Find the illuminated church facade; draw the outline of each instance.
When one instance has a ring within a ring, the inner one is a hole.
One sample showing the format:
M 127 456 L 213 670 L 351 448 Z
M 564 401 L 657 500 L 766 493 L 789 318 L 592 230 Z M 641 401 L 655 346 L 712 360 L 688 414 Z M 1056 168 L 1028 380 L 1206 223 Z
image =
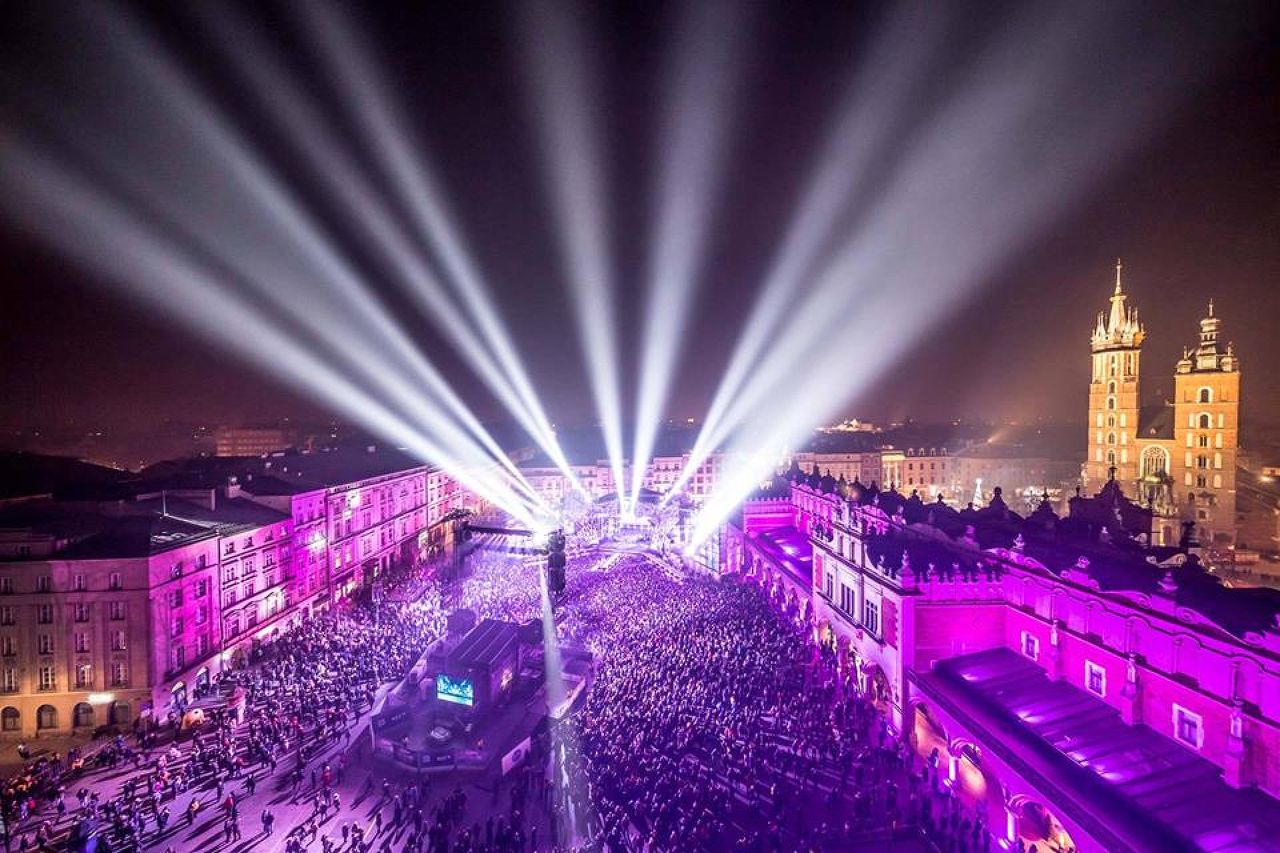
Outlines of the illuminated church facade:
M 1220 343 L 1221 323 L 1210 300 L 1195 347 L 1185 348 L 1175 367 L 1173 400 L 1143 407 L 1140 386 L 1142 345 L 1146 335 L 1135 308 L 1129 306 L 1121 282 L 1122 265 L 1117 261 L 1115 284 L 1109 311 L 1099 313 L 1091 338 L 1091 369 L 1088 450 L 1082 473 L 1086 492 L 1096 491 L 1114 477 L 1126 493 L 1154 511 L 1153 544 L 1176 544 L 1182 535 L 1184 522 L 1192 522 L 1194 539 L 1206 548 L 1229 548 L 1235 543 L 1236 473 L 1239 434 L 1240 370 L 1232 345 Z

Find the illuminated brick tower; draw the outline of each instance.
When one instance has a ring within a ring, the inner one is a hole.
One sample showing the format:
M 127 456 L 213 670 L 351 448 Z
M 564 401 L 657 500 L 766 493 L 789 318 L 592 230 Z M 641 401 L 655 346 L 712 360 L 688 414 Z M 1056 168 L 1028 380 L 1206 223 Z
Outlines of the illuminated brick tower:
M 1089 401 L 1089 427 L 1088 454 L 1083 473 L 1086 487 L 1094 492 L 1113 476 L 1126 487 L 1137 482 L 1139 454 L 1136 442 L 1140 404 L 1139 387 L 1140 349 L 1145 333 L 1137 317 L 1136 309 L 1127 308 L 1121 280 L 1122 264 L 1117 260 L 1115 286 L 1109 314 L 1100 313 L 1091 339 L 1092 367 Z
M 1186 349 L 1176 366 L 1173 427 L 1175 448 L 1172 473 L 1179 514 L 1183 519 L 1195 521 L 1197 538 L 1203 546 L 1225 547 L 1235 543 L 1236 470 L 1239 429 L 1240 376 L 1238 360 L 1230 343 L 1222 349 L 1218 341 L 1221 320 L 1214 315 L 1214 306 L 1210 300 L 1207 316 L 1201 320 L 1198 345 L 1193 349 Z

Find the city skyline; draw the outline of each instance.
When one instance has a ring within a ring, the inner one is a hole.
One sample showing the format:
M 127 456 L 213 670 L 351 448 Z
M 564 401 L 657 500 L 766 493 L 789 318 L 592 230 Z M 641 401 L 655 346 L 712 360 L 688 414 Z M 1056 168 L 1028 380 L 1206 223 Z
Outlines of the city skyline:
M 1124 257 L 1130 290 L 1153 329 L 1148 363 L 1172 365 L 1208 298 L 1214 297 L 1247 364 L 1280 359 L 1273 336 L 1251 319 L 1280 312 L 1280 251 L 1270 237 L 1280 226 L 1280 204 L 1261 188 L 1275 183 L 1280 127 L 1272 106 L 1280 88 L 1269 31 L 1275 15 L 1254 11 L 1257 32 L 1242 41 L 1208 84 L 1196 90 L 1131 153 L 1114 162 L 1111 176 L 982 276 L 981 289 L 906 349 L 892 371 L 881 372 L 849 403 L 848 414 L 871 412 L 881 419 L 943 420 L 994 414 L 999 420 L 1073 417 L 1081 408 L 1086 361 L 1061 357 L 1088 334 L 1096 301 L 1106 296 L 1113 258 Z M 188 419 L 233 423 L 331 414 L 298 388 L 211 356 L 201 339 L 108 287 L 104 276 L 54 254 L 7 219 L 0 233 L 0 278 L 11 302 L 0 327 L 4 427 L 106 414 L 118 420 Z M 392 73 L 419 72 L 452 84 L 453 105 L 426 91 L 413 96 L 450 119 L 446 125 L 421 120 L 482 266 L 490 275 L 499 306 L 553 420 L 571 424 L 596 419 L 576 346 L 569 310 L 544 224 L 538 224 L 539 189 L 513 171 L 531 163 L 536 147 L 515 95 L 503 95 L 492 113 L 477 117 L 473 102 L 503 88 L 514 48 L 497 9 L 456 17 L 461 37 L 435 57 L 412 57 L 392 27 L 398 18 L 371 14 L 359 21 L 372 41 L 394 58 Z M 737 126 L 744 139 L 727 161 L 728 187 L 721 192 L 716 230 L 699 273 L 692 326 L 666 412 L 678 418 L 702 416 L 778 233 L 793 210 L 799 180 L 831 115 L 844 74 L 872 48 L 842 31 L 883 23 L 884 12 L 822 9 L 808 16 L 773 9 L 760 15 L 777 30 L 748 65 Z M 659 50 L 630 46 L 614 28 L 633 22 L 658 43 L 661 17 L 631 11 L 601 31 L 611 104 L 629 104 L 610 119 L 609 134 L 651 139 L 660 111 L 646 88 L 660 70 Z M 438 336 L 399 305 L 398 314 L 483 420 L 502 419 L 504 412 Z M 615 242 L 616 266 L 641 260 L 647 203 L 643 187 L 620 184 L 612 207 L 626 227 Z M 1280 375 L 1252 370 L 1245 378 L 1246 419 L 1280 421 Z M 207 52 L 214 47 L 191 16 L 173 12 L 142 21 L 172 45 Z M 619 276 L 617 317 L 636 316 L 643 288 L 642 263 Z M 624 400 L 634 392 L 636 326 L 619 325 Z M 47 34 L 36 27 L 20 31 L 13 60 L 46 44 Z M 482 49 L 508 64 L 460 72 L 453 64 Z M 211 56 L 194 70 L 215 87 L 229 80 Z M 956 52 L 981 43 L 976 33 L 960 27 L 945 45 Z M 289 32 L 278 21 L 249 20 L 277 43 Z M 653 160 L 645 144 L 622 142 L 617 153 Z M 992 8 L 974 26 L 1000 19 Z M 953 382 L 953 370 L 965 370 L 967 382 Z M 294 48 L 289 61 L 308 59 Z M 266 138 L 267 153 L 281 141 Z

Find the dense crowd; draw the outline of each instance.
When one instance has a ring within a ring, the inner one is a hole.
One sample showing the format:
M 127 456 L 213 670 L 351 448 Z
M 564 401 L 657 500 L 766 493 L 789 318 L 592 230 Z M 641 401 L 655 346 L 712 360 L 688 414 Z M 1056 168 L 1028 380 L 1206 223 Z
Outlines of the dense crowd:
M 428 571 L 390 579 L 381 601 L 343 608 L 290 627 L 245 669 L 224 674 L 218 696 L 243 696 L 242 704 L 216 703 L 190 738 L 173 728 L 117 738 L 100 748 L 88 766 L 80 753 L 31 761 L 1 795 L 16 849 L 82 847 L 93 836 L 100 850 L 182 850 L 220 837 L 229 846 L 241 840 L 246 820 L 260 825 L 257 840 L 272 836 L 277 819 L 272 803 L 286 813 L 286 851 L 404 850 L 413 853 L 474 853 L 546 849 L 616 851 L 851 849 L 880 831 L 926 833 L 942 850 L 983 850 L 988 834 L 889 730 L 880 716 L 839 674 L 831 651 L 815 645 L 811 633 L 778 612 L 758 589 L 738 581 L 682 576 L 653 555 L 580 553 L 569 561 L 570 588 L 556 607 L 561 639 L 586 644 L 600 664 L 583 709 L 553 730 L 535 759 L 506 779 L 506 797 L 469 807 L 463 790 L 435 791 L 427 780 L 391 774 L 378 785 L 362 746 L 351 741 L 380 685 L 400 678 L 445 626 L 447 613 L 464 607 L 479 616 L 524 621 L 541 614 L 537 559 L 481 550 L 471 557 L 464 581 L 442 587 Z M 252 817 L 241 813 L 260 785 L 273 795 Z M 365 779 L 353 804 L 344 802 L 344 776 Z M 351 811 L 368 798 L 375 810 Z

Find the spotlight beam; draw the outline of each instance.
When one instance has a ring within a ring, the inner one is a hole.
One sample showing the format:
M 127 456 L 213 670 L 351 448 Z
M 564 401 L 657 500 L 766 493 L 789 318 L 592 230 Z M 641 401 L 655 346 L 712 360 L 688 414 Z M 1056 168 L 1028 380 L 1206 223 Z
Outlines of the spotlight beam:
M 632 464 L 631 504 L 638 502 L 644 474 L 650 462 L 688 322 L 699 264 L 705 251 L 713 207 L 723 177 L 734 81 L 739 48 L 736 43 L 742 23 L 733 6 L 723 0 L 705 0 L 684 7 L 687 18 L 676 25 L 676 43 L 664 87 L 665 114 L 657 148 L 661 152 L 656 233 L 649 263 L 649 283 L 641 338 L 639 383 L 636 407 Z
M 590 384 L 602 430 L 614 487 L 621 499 L 624 495 L 621 398 L 617 347 L 614 329 L 614 282 L 610 266 L 608 217 L 604 203 L 606 191 L 603 157 L 598 148 L 599 129 L 593 118 L 599 112 L 598 97 L 590 84 L 599 74 L 588 60 L 583 37 L 571 11 L 562 3 L 533 0 L 519 5 L 523 27 L 521 42 L 533 89 L 536 122 L 561 253 L 568 272 L 567 278 Z
M 893 7 L 892 17 L 850 77 L 817 161 L 810 171 L 798 203 L 709 406 L 688 460 L 667 496 L 673 496 L 689 481 L 701 463 L 726 439 L 725 416 L 779 327 L 788 323 L 790 307 L 804 289 L 806 276 L 820 263 L 823 248 L 833 239 L 842 211 L 847 211 L 869 183 L 868 169 L 883 156 L 907 118 L 901 104 L 916 102 L 933 56 L 939 52 L 949 18 L 945 9 L 908 3 Z
M 400 444 L 414 454 L 441 467 L 467 489 L 529 523 L 533 522 L 531 508 L 489 470 L 477 470 L 471 460 L 460 460 L 333 367 L 330 361 L 265 319 L 262 312 L 230 293 L 223 280 L 181 248 L 91 185 L 7 135 L 0 136 L 0 184 L 17 204 L 8 209 L 20 226 L 55 246 L 74 260 L 114 280 L 128 295 L 177 319 L 209 341 L 293 387 L 305 388 L 317 399 L 374 432 Z M 246 337 L 258 343 L 253 347 L 243 347 Z
M 317 284 L 324 285 L 311 293 L 329 300 L 331 330 L 358 320 L 370 339 L 389 345 L 404 366 L 434 394 L 437 401 L 452 413 L 476 441 L 532 495 L 536 493 L 449 384 L 425 358 L 361 283 L 358 274 L 330 245 L 314 221 L 228 124 L 217 119 L 217 107 L 205 99 L 166 52 L 134 23 L 121 16 L 90 11 L 92 20 L 112 35 L 111 44 L 124 46 L 125 61 L 141 75 L 144 85 L 171 107 L 195 132 L 188 135 L 193 145 L 209 147 L 220 165 L 253 200 L 255 208 L 275 225 L 298 260 L 309 266 Z M 437 429 L 457 444 L 467 441 L 466 434 L 448 419 L 440 418 L 422 398 L 422 393 L 394 369 L 372 370 L 372 378 L 421 415 L 436 421 Z M 183 204 L 163 190 L 150 193 L 155 200 L 167 204 L 173 217 L 181 217 Z M 319 322 L 315 302 L 306 306 L 289 305 L 305 322 Z M 264 295 L 277 301 L 288 299 L 281 288 L 264 287 Z M 370 358 L 382 347 L 370 347 Z
M 414 269 L 409 290 L 421 301 L 429 317 L 448 317 L 436 324 L 515 418 L 581 493 L 586 494 L 559 446 L 545 410 L 525 370 L 511 336 L 497 310 L 489 288 L 468 249 L 436 179 L 424 160 L 410 149 L 408 126 L 388 95 L 389 89 L 349 25 L 340 21 L 322 4 L 311 4 L 302 19 L 333 69 L 332 77 L 361 137 L 389 186 L 399 193 L 399 203 L 448 271 L 454 293 L 467 312 L 468 323 L 442 285 L 420 262 Z M 350 188 L 358 184 L 348 171 L 342 180 Z M 383 234 L 391 233 L 390 222 L 378 225 Z M 299 134 L 298 139 L 311 139 L 310 134 Z M 484 345 L 475 336 L 477 329 Z
M 1026 9 L 1009 32 L 986 53 L 971 81 L 907 147 L 870 221 L 827 263 L 812 290 L 794 307 L 786 327 L 725 417 L 717 434 L 730 437 L 738 463 L 699 514 L 692 539 L 695 546 L 714 534 L 723 518 L 769 471 L 768 456 L 749 452 L 792 446 L 864 388 L 967 299 L 1018 250 L 1032 242 L 1081 201 L 1152 134 L 1166 124 L 1178 105 L 1209 80 L 1242 24 L 1206 17 L 1197 28 L 1177 19 L 1153 30 L 1148 19 L 1122 6 L 1066 6 L 1047 19 L 1037 10 Z M 803 403 L 779 418 L 774 403 L 780 394 Z M 883 330 L 886 316 L 895 316 L 892 335 Z M 889 280 L 903 283 L 897 290 L 883 286 Z

